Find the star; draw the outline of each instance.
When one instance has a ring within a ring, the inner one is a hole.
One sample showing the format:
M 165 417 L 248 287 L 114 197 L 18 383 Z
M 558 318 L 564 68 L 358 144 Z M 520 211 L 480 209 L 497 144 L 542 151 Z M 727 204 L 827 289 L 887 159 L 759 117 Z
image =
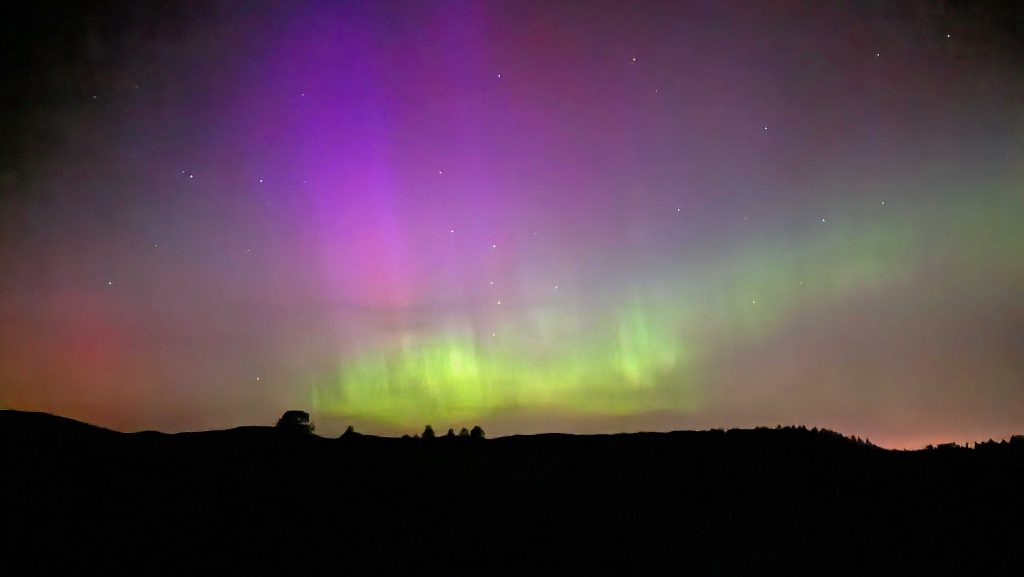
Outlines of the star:
M 821 220 L 822 223 L 825 223 L 826 221 L 825 217 L 824 219 L 823 217 Z
M 492 244 L 491 247 L 492 249 L 496 249 L 496 244 Z
M 108 280 L 107 284 L 108 286 L 112 286 L 112 281 Z
M 766 127 L 765 125 L 763 128 L 764 131 L 767 131 L 768 129 L 767 125 Z
M 490 281 L 489 283 L 492 287 L 495 284 L 494 281 Z
M 632 60 L 632 62 L 637 62 L 637 58 L 635 57 L 633 57 Z
M 755 304 L 756 306 L 757 302 L 756 300 L 752 300 L 752 304 Z
M 443 171 L 439 170 L 437 174 L 439 175 L 443 175 Z
M 496 304 L 501 306 L 502 302 L 501 300 L 497 300 Z
M 880 57 L 880 53 L 875 53 L 876 58 L 877 57 Z
M 188 177 L 190 179 L 194 179 L 194 174 L 189 174 Z
M 885 201 L 884 200 L 880 202 L 882 203 L 880 204 L 885 205 Z
M 262 178 L 258 180 L 259 183 L 263 183 L 265 181 Z
M 560 285 L 555 284 L 553 288 L 555 289 L 553 290 L 558 290 L 559 286 Z
M 454 234 L 455 233 L 455 229 L 453 228 L 449 230 L 450 234 Z
M 948 34 L 947 32 L 946 36 L 947 40 L 949 38 L 951 38 L 951 34 Z
M 257 376 L 256 379 L 256 381 L 260 381 L 261 379 L 261 377 Z
M 497 74 L 497 78 L 499 78 L 499 79 L 503 76 L 500 74 L 501 73 Z

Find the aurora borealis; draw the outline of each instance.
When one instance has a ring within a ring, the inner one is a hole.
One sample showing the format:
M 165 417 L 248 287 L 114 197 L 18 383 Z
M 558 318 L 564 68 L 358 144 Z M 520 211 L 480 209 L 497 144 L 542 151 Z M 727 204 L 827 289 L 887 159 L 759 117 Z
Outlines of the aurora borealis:
M 827 427 L 893 447 L 1004 437 L 1024 430 L 1024 23 L 1012 3 L 772 2 L 313 2 L 72 4 L 61 20 L 24 8 L 6 9 L 3 155 L 0 175 L 0 400 L 4 407 L 52 412 L 123 430 L 190 430 L 272 422 L 287 408 L 310 410 L 321 434 L 337 434 L 351 423 L 360 431 L 393 434 L 480 424 L 492 435 L 548 431 L 605 432 L 790 424 Z

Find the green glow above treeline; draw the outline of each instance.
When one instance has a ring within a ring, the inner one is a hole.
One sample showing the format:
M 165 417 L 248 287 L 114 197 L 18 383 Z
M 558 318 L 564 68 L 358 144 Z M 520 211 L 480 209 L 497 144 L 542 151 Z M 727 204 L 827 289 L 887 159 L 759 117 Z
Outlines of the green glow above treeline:
M 369 341 L 360 353 L 344 355 L 333 374 L 315 378 L 311 402 L 319 414 L 372 420 L 394 426 L 416 427 L 426 423 L 470 423 L 506 409 L 608 416 L 664 410 L 695 414 L 704 408 L 704 370 L 710 365 L 723 362 L 718 349 L 726 344 L 765 340 L 791 319 L 904 283 L 918 266 L 925 266 L 936 242 L 951 243 L 972 254 L 997 247 L 1023 247 L 1024 237 L 1008 215 L 1020 204 L 1015 196 L 989 194 L 987 204 L 952 196 L 926 207 L 879 207 L 874 214 L 823 224 L 781 242 L 776 235 L 737 244 L 714 259 L 696 263 L 670 263 L 644 277 L 618 283 L 599 304 L 581 293 L 580 298 L 510 310 L 498 322 L 469 314 L 450 314 L 426 328 L 404 328 Z

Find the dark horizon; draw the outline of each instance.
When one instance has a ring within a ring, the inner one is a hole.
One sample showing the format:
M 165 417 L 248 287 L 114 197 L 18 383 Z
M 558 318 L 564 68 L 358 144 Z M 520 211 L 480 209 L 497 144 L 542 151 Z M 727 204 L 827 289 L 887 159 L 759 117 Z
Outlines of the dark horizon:
M 257 427 L 189 434 L 120 434 L 49 416 L 0 411 L 0 448 L 5 458 L 0 523 L 5 539 L 4 567 L 17 575 L 75 573 L 86 569 L 98 573 L 243 574 L 325 569 L 355 573 L 455 571 L 538 574 L 664 573 L 666 568 L 702 574 L 1020 575 L 1024 472 L 1024 436 L 1008 443 L 919 451 L 888 451 L 831 432 L 800 429 L 741 430 L 620 435 L 559 435 L 410 439 L 349 435 L 327 440 L 304 432 L 305 413 L 277 427 Z
M 777 424 L 743 427 L 693 429 L 619 431 L 588 433 L 548 431 L 502 435 L 491 435 L 475 424 L 472 428 L 480 428 L 482 439 L 500 439 L 514 437 L 541 437 L 546 436 L 591 437 L 641 435 L 752 433 L 777 431 L 790 432 L 797 431 L 825 435 L 887 451 L 917 451 L 941 448 L 974 449 L 984 445 L 1015 443 L 1024 443 L 1024 433 L 1010 435 L 1004 438 L 993 438 L 963 441 L 951 439 L 911 448 L 898 448 L 881 446 L 871 440 L 828 428 L 795 424 Z M 0 419 L 7 418 L 3 414 L 10 413 L 20 417 L 37 417 L 41 419 L 56 419 L 124 435 L 133 435 L 143 433 L 156 433 L 169 436 L 181 434 L 222 433 L 246 429 L 281 429 L 284 417 L 266 422 L 239 425 L 228 428 L 179 431 L 164 431 L 149 429 L 129 431 L 118 430 L 56 414 L 34 411 L 23 411 L 11 408 L 2 408 L 0 412 Z M 426 427 L 431 428 L 433 437 L 437 439 L 447 438 L 449 428 L 458 436 L 468 436 L 471 427 L 442 426 L 436 427 L 428 423 L 418 431 L 412 431 L 391 435 L 386 435 L 362 432 L 349 425 L 339 434 L 327 434 L 317 426 L 315 420 L 311 419 L 307 422 L 313 426 L 307 431 L 302 431 L 302 436 L 313 436 L 328 440 L 341 438 L 353 433 L 360 437 L 396 440 L 428 440 L 422 433 Z M 465 435 L 459 435 L 460 429 L 465 429 Z M 290 410 L 285 413 L 302 412 L 297 410 Z

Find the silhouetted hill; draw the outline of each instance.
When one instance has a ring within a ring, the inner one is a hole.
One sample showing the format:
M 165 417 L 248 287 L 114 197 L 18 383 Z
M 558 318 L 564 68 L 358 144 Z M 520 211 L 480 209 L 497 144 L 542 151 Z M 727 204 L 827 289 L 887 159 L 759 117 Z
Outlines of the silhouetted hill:
M 120 433 L 71 419 L 45 413 L 10 410 L 1 410 L 0 415 L 0 431 L 5 443 L 21 443 L 25 442 L 44 443 L 62 443 L 108 439 Z
M 983 450 L 888 451 L 829 432 L 795 428 L 578 436 L 554 434 L 483 439 L 452 437 L 396 439 L 354 434 L 331 439 L 261 427 L 178 434 L 116 432 L 49 415 L 0 410 L 0 430 L 5 467 L 2 508 L 7 546 L 3 562 L 18 573 L 81 573 L 88 569 L 143 573 L 311 571 L 320 563 L 340 572 L 429 571 L 456 567 L 484 573 L 518 570 L 531 573 L 636 572 L 723 574 L 811 573 L 1021 574 L 1024 507 L 1024 448 L 1019 443 L 988 446 Z

